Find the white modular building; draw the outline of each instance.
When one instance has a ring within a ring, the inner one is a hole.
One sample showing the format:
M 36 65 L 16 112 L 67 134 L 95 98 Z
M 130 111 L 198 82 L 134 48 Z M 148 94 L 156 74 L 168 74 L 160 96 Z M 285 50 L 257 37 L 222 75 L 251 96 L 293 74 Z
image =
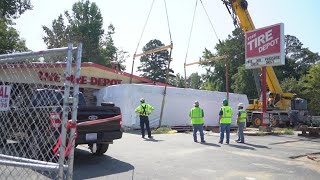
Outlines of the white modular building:
M 218 126 L 219 113 L 222 105 L 222 101 L 226 98 L 226 93 L 224 92 L 202 90 L 198 90 L 186 88 L 167 87 L 162 121 L 162 125 L 167 126 L 191 126 L 191 121 L 189 117 L 189 113 L 194 104 L 195 101 L 199 101 L 200 107 L 204 109 L 204 126 Z M 153 106 L 155 110 L 149 117 L 151 127 L 157 127 L 159 124 L 164 88 L 163 86 L 159 86 L 138 84 L 123 84 L 119 85 L 115 85 L 106 87 L 99 90 L 96 95 L 97 99 L 97 105 L 99 105 L 103 102 L 113 102 L 115 105 L 120 107 L 122 112 L 122 123 L 123 127 L 134 128 L 140 128 L 139 119 L 139 115 L 134 111 L 136 107 L 138 107 L 140 103 L 140 98 L 144 98 L 147 103 Z M 232 126 L 236 126 L 237 108 L 238 103 L 243 103 L 245 109 L 248 105 L 248 99 L 246 95 L 241 94 L 229 93 L 229 104 L 233 109 L 233 113 Z

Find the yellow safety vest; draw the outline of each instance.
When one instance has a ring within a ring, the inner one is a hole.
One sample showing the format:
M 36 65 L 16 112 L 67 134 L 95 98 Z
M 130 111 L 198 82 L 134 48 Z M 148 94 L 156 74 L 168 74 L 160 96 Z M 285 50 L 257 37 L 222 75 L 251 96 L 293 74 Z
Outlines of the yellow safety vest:
M 246 122 L 247 116 L 247 114 L 245 110 L 239 110 L 240 114 L 240 116 L 239 120 L 240 118 L 239 122 Z
M 233 116 L 232 108 L 228 106 L 224 106 L 222 107 L 221 108 L 221 109 L 223 113 L 221 116 L 220 123 L 225 124 L 231 124 L 232 120 L 232 114 Z
M 195 108 L 192 108 L 189 114 L 189 115 L 191 119 L 191 123 L 194 124 L 202 124 L 204 123 L 203 118 L 204 114 L 203 109 L 202 109 L 198 107 L 193 107 Z
M 143 103 L 135 109 L 135 113 L 136 112 L 140 114 L 140 116 L 147 116 L 151 114 L 154 110 L 154 109 L 151 105 L 144 103 Z

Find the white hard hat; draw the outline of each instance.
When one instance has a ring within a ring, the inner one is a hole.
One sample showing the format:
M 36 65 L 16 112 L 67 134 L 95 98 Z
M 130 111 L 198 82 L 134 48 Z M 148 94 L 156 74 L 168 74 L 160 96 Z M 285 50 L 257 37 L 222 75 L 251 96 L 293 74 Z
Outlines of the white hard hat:
M 239 107 L 244 107 L 243 103 L 239 103 L 238 106 Z
M 144 97 L 143 99 L 142 97 L 140 100 L 141 103 L 144 103 L 145 101 Z
M 195 105 L 199 106 L 199 102 L 197 101 L 195 101 L 194 104 Z

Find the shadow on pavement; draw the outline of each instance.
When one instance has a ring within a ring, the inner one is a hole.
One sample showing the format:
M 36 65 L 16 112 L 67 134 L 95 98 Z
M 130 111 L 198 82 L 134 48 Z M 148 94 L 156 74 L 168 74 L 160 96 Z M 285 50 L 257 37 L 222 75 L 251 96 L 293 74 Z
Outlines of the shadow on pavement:
M 139 130 L 127 130 L 123 132 L 125 133 L 137 135 L 140 135 L 141 137 L 141 131 Z
M 261 148 L 272 149 L 267 146 L 255 144 L 245 143 L 243 144 L 257 148 Z
M 255 150 L 255 148 L 241 145 L 235 144 L 229 144 L 229 146 L 241 149 L 244 149 Z
M 160 142 L 165 140 L 158 140 L 153 137 L 154 138 L 147 138 L 149 139 L 145 138 L 145 141 L 156 142 Z
M 126 172 L 133 170 L 134 170 L 134 166 L 130 164 L 111 157 L 106 155 L 98 156 L 94 155 L 87 151 L 79 149 L 76 149 L 75 153 L 74 166 L 73 179 L 78 180 L 78 179 L 101 178 L 104 176 L 108 175 L 121 173 Z
M 218 147 L 222 147 L 220 145 L 212 143 L 206 143 L 208 142 L 204 143 L 200 143 L 200 144 L 209 146 Z

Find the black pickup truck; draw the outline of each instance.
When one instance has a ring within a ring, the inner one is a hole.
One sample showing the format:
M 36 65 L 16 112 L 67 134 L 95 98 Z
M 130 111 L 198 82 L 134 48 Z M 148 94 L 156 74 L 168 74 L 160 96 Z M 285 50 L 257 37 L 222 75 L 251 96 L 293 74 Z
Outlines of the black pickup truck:
M 7 139 L 20 142 L 32 142 L 36 142 L 41 149 L 46 149 L 46 151 L 52 151 L 58 142 L 61 131 L 62 111 L 63 97 L 64 93 L 62 90 L 46 89 L 38 89 L 33 91 L 31 96 L 27 98 L 29 103 L 25 106 L 21 107 L 15 107 L 8 111 L 4 117 L 1 117 L 1 125 L 6 128 L 0 128 L 3 130 L 1 134 L 7 137 L 1 136 L 1 143 L 7 143 Z M 89 148 L 93 154 L 100 155 L 104 154 L 107 150 L 110 144 L 112 144 L 114 140 L 122 138 L 121 117 L 121 113 L 120 108 L 111 103 L 102 103 L 101 106 L 91 106 L 87 105 L 82 93 L 79 93 L 79 99 L 77 115 L 77 121 L 75 145 L 84 144 L 88 144 Z M 69 109 L 68 119 L 71 120 L 71 103 Z M 17 138 L 17 132 L 19 132 L 20 138 Z M 70 141 L 67 137 L 67 145 Z M 10 122 L 6 120 L 10 118 Z M 21 140 L 21 133 L 23 138 Z

